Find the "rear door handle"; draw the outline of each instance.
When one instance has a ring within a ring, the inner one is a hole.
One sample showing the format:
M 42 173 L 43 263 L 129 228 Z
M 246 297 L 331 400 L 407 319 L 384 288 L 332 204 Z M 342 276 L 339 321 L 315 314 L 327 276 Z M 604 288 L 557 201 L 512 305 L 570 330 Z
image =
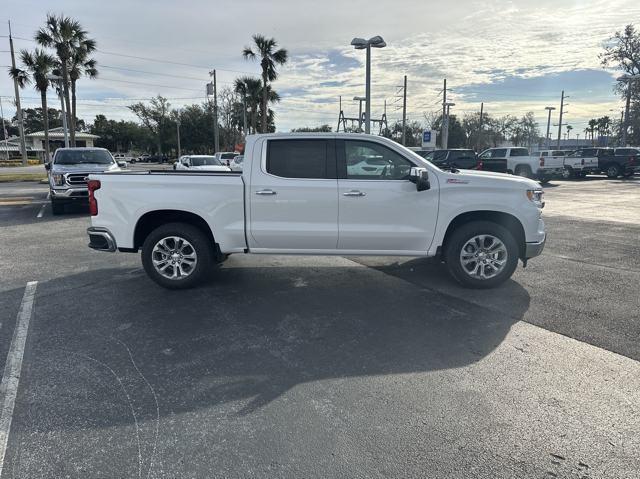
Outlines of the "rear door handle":
M 276 195 L 276 192 L 270 189 L 265 189 L 263 190 L 259 190 L 255 192 L 258 195 Z
M 344 191 L 343 196 L 356 197 L 361 197 L 366 195 L 366 193 L 356 190 L 350 190 L 352 191 L 345 192 Z

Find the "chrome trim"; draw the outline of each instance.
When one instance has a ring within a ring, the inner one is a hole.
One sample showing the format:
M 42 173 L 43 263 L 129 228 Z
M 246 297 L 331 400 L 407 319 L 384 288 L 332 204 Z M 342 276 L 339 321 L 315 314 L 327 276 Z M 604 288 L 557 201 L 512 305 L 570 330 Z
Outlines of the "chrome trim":
M 101 228 L 91 227 L 87 229 L 87 233 L 89 237 L 94 236 L 98 236 L 102 237 L 106 240 L 107 244 L 107 248 L 100 248 L 92 247 L 91 244 L 87 245 L 91 248 L 100 251 L 115 252 L 117 249 L 117 247 L 115 239 L 112 235 L 106 228 Z
M 527 259 L 535 257 L 540 255 L 544 248 L 546 241 L 546 233 L 545 236 L 541 242 L 526 243 L 525 248 L 525 258 Z
M 71 197 L 75 193 L 81 192 L 86 193 L 88 198 L 88 188 L 75 188 L 59 189 L 51 188 L 51 197 Z

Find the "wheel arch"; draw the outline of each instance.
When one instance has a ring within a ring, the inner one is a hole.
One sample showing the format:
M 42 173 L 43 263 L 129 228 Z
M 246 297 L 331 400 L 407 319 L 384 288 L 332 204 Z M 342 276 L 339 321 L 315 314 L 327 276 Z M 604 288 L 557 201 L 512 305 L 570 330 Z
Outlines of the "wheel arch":
M 519 255 L 521 259 L 525 256 L 526 243 L 524 227 L 518 218 L 509 213 L 499 211 L 481 210 L 462 212 L 450 222 L 443 238 L 441 246 L 439 248 L 441 254 L 446 247 L 447 243 L 454 230 L 462 225 L 474 221 L 487 221 L 492 222 L 504 227 L 513 234 L 519 248 Z
M 189 224 L 201 230 L 210 239 L 212 247 L 215 244 L 215 251 L 219 253 L 219 247 L 215 241 L 215 238 L 209 224 L 199 215 L 188 211 L 168 209 L 149 211 L 141 216 L 136 223 L 133 236 L 133 249 L 138 250 L 143 244 L 148 235 L 155 229 L 163 224 L 172 223 L 184 223 Z

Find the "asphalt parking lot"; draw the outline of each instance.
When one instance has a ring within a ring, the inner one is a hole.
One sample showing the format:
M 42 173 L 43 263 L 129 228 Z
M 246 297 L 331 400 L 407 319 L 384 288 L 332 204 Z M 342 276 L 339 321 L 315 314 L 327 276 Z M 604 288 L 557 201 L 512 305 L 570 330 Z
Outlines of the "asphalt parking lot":
M 79 208 L 54 218 L 47 203 L 47 186 L 34 183 L 0 183 L 0 364 L 3 370 L 28 281 L 38 281 L 1 478 L 100 477 L 363 477 L 545 477 L 640 478 L 640 245 L 640 178 L 620 180 L 592 177 L 574 182 L 555 181 L 545 188 L 547 205 L 544 211 L 549 237 L 544 253 L 497 290 L 471 291 L 457 287 L 434 260 L 389 258 L 231 257 L 204 287 L 181 292 L 162 290 L 143 275 L 138 255 L 97 253 L 86 248 L 87 211 Z

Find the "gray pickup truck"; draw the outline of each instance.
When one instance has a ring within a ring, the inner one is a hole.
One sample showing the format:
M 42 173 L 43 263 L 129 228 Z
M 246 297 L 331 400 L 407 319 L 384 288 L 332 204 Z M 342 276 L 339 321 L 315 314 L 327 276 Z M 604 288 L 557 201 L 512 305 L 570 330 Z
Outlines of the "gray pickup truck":
M 58 215 L 64 213 L 65 205 L 80 202 L 88 204 L 88 194 L 87 183 L 89 174 L 116 171 L 126 166 L 126 162 L 117 162 L 108 150 L 101 148 L 60 148 L 55 151 L 52 161 L 44 165 L 47 170 L 50 189 L 50 196 L 53 214 Z

